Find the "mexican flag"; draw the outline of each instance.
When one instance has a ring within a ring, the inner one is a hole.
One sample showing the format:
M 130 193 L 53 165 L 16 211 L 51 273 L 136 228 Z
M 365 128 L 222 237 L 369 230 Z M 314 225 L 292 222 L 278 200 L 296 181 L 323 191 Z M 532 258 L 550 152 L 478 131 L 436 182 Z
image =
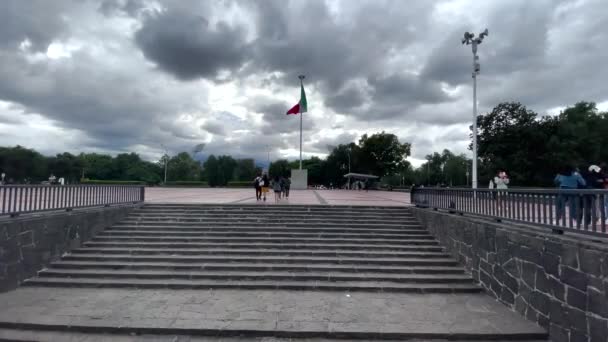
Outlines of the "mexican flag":
M 286 113 L 287 115 L 307 112 L 307 102 L 305 92 L 302 84 L 301 87 L 301 97 L 299 103 L 294 106 Z

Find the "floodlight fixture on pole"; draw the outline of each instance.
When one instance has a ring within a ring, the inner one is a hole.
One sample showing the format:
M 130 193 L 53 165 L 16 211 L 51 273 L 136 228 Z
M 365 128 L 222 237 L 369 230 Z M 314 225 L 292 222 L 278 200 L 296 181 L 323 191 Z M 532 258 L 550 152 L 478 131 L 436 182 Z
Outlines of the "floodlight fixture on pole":
M 477 159 L 478 161 L 477 152 L 477 76 L 480 72 L 479 58 L 477 54 L 478 47 L 488 35 L 488 30 L 487 28 L 476 37 L 474 33 L 465 32 L 462 40 L 462 44 L 471 45 L 473 56 L 473 70 L 472 74 L 473 82 L 473 150 L 472 173 L 472 188 L 476 189 L 478 184 L 477 179 Z

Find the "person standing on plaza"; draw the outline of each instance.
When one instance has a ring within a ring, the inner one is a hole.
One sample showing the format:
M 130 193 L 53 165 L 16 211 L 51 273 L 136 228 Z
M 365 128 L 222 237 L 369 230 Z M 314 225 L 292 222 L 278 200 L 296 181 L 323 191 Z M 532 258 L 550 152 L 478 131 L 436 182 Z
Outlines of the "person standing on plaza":
M 504 190 L 508 189 L 508 185 L 510 181 L 508 177 L 508 176 L 504 170 L 499 170 L 493 181 L 497 190 Z
M 510 181 L 507 174 L 504 170 L 498 170 L 497 174 L 491 182 L 493 183 L 497 191 L 494 193 L 494 197 L 497 201 L 496 202 L 499 214 L 501 214 L 503 210 L 501 198 L 504 194 L 504 191 L 508 190 L 508 185 Z
M 603 188 L 604 190 L 608 190 L 608 165 L 605 163 L 601 163 L 600 168 L 601 166 L 601 176 L 603 179 Z M 607 220 L 608 218 L 608 194 L 604 194 L 603 197 L 603 204 L 604 216 Z
M 556 175 L 554 182 L 560 190 L 566 190 L 568 192 L 559 194 L 557 200 L 556 216 L 558 223 L 563 217 L 565 220 L 565 213 L 566 203 L 568 203 L 569 213 L 570 217 L 577 218 L 576 209 L 576 202 L 577 200 L 576 195 L 569 193 L 570 191 L 586 186 L 586 182 L 574 168 L 570 166 L 566 166 Z
M 275 203 L 277 203 L 280 201 L 281 197 L 281 182 L 279 176 L 275 176 L 273 182 L 272 181 L 272 186 L 275 196 Z
M 256 195 L 256 201 L 260 201 L 262 198 L 262 188 L 261 184 L 262 178 L 259 174 L 255 177 L 253 184 L 255 189 Z
M 585 226 L 591 225 L 592 221 L 596 221 L 598 217 L 596 209 L 597 203 L 595 194 L 585 194 L 580 197 L 580 204 L 582 209 L 579 213 L 578 217 L 580 222 L 584 211 L 584 222 Z M 587 189 L 592 190 L 603 189 L 604 180 L 601 174 L 601 168 L 596 165 L 591 165 L 586 169 L 584 169 L 583 178 L 585 181 L 585 186 L 580 186 L 581 189 Z
M 285 177 L 285 198 L 288 199 L 289 197 L 290 190 L 291 180 L 289 177 Z
M 266 197 L 268 192 L 269 192 L 269 188 L 270 184 L 268 175 L 265 172 L 262 177 L 262 179 L 260 183 L 261 185 L 263 197 L 263 201 L 266 201 Z

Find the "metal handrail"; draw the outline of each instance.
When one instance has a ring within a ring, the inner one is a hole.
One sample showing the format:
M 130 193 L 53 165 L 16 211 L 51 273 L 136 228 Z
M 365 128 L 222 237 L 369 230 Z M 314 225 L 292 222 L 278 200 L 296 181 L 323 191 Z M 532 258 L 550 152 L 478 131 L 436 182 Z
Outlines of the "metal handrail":
M 416 188 L 411 195 L 412 203 L 419 207 L 428 207 L 436 210 L 440 209 L 463 215 L 468 214 L 492 218 L 498 221 L 503 220 L 526 223 L 549 228 L 559 233 L 566 231 L 574 231 L 580 233 L 604 236 L 608 236 L 607 229 L 608 207 L 608 190 L 594 189 L 482 189 L 460 188 Z
M 80 208 L 98 207 L 143 202 L 145 194 L 144 186 L 140 185 L 0 185 L 0 216 L 9 216 L 14 217 L 24 213 L 29 213 L 58 210 L 70 210 Z

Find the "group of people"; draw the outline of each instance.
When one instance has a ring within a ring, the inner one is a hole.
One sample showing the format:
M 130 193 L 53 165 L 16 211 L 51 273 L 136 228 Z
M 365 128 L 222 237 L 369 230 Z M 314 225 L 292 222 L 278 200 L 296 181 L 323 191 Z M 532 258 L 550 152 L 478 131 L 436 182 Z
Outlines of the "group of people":
M 265 172 L 263 175 L 259 175 L 254 179 L 253 184 L 255 189 L 256 195 L 256 201 L 266 201 L 267 193 L 272 189 L 275 195 L 275 203 L 277 203 L 283 198 L 288 199 L 290 190 L 291 183 L 291 179 L 287 177 L 280 176 L 276 176 L 273 178 L 271 180 Z
M 561 189 L 567 190 L 582 189 L 608 189 L 608 169 L 604 163 L 601 167 L 597 165 L 591 165 L 581 170 L 578 168 L 571 166 L 564 167 L 556 176 L 554 180 L 555 184 Z M 584 194 L 580 197 L 573 194 L 564 193 L 558 197 L 557 210 L 557 216 L 558 220 L 564 216 L 566 205 L 568 205 L 569 210 L 574 219 L 581 223 L 584 213 L 584 221 L 585 225 L 591 224 L 593 220 L 599 219 L 602 215 L 597 213 L 597 209 L 596 196 L 592 194 Z M 604 196 L 603 202 L 600 207 L 604 212 L 604 217 L 608 217 L 608 196 Z

